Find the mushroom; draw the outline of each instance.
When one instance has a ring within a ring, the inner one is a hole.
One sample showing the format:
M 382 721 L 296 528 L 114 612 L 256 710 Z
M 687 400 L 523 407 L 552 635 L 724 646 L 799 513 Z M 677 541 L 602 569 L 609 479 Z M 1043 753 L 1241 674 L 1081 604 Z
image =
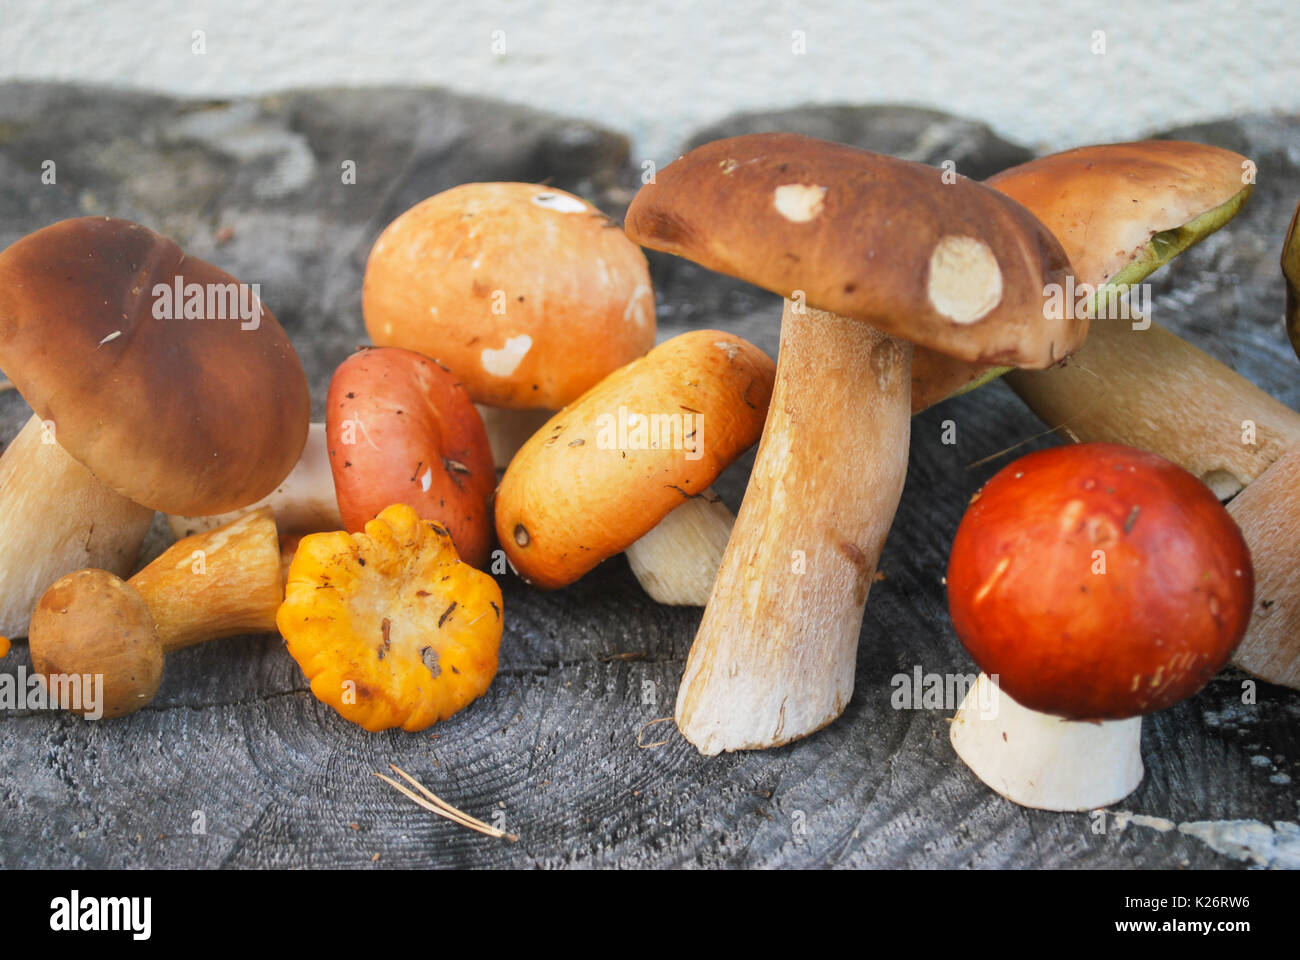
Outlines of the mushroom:
M 658 602 L 702 606 L 707 599 L 731 528 L 731 515 L 708 487 L 721 472 L 758 439 L 768 407 L 775 373 L 772 359 L 740 337 L 714 330 L 699 330 L 673 337 L 609 376 L 557 414 L 520 449 L 503 476 L 494 506 L 497 535 L 516 571 L 530 583 L 553 590 L 573 582 L 609 557 L 625 551 L 638 579 Z
M 400 215 L 377 238 L 367 263 L 363 291 L 364 322 L 375 344 L 407 348 L 437 359 L 455 373 L 479 407 L 499 466 L 504 468 L 517 448 L 557 410 L 654 345 L 655 328 L 654 296 L 645 256 L 604 213 L 582 199 L 555 188 L 525 183 L 469 183 L 441 192 Z
M 1300 445 L 1300 415 L 1231 369 L 1155 323 L 1105 315 L 1093 317 L 1087 343 L 1065 364 L 1044 372 L 1012 371 L 1005 380 L 1041 419 L 1077 440 L 1114 442 L 1152 451 L 1198 476 L 1221 500 L 1234 497 L 1228 508 L 1245 536 L 1254 560 L 1258 602 L 1246 636 L 1233 655 L 1232 664 L 1269 682 L 1300 689 L 1300 512 L 1292 510 Z M 1137 280 L 1231 219 L 1243 206 L 1253 187 L 1242 183 L 1244 156 L 1196 143 L 1155 141 L 1082 148 L 1035 160 L 1000 173 L 989 182 L 1024 205 L 1058 236 L 1076 269 L 1076 280 L 1100 291 Z
M 1231 220 L 1250 197 L 1254 185 L 1243 182 L 1244 157 L 1221 148 L 1181 141 L 1147 141 L 1084 147 L 1046 156 L 1002 171 L 985 181 L 1031 210 L 1059 239 L 1074 265 L 1076 309 L 1092 318 L 1088 344 L 1072 361 L 1088 368 L 1087 358 L 1111 349 L 1110 333 L 1129 326 L 1132 314 L 1119 316 L 1097 315 L 1098 305 L 1109 306 L 1119 295 Z M 955 393 L 962 393 L 1012 370 L 1008 367 L 973 364 L 931 353 L 918 357 L 913 370 L 913 408 L 919 411 Z
M 161 682 L 165 654 L 208 640 L 235 635 L 276 632 L 275 616 L 284 594 L 276 527 L 269 508 L 260 508 L 225 526 L 178 541 L 126 582 L 104 570 L 84 569 L 63 576 L 47 589 L 32 614 L 29 642 L 34 669 L 42 675 L 103 675 L 103 717 L 120 717 L 142 708 L 153 698 Z
M 950 738 L 956 752 L 977 776 L 1004 797 L 1024 806 L 1059 811 L 1091 810 L 1115 803 L 1136 788 L 1143 775 L 1140 747 L 1141 715 L 1167 708 L 1199 691 L 1218 671 L 1242 637 L 1250 615 L 1253 585 L 1250 553 L 1236 524 L 1209 490 L 1190 474 L 1156 455 L 1117 445 L 1092 443 L 1059 447 L 1027 455 L 998 472 L 974 497 L 956 533 L 947 574 L 949 608 L 956 634 L 982 670 L 951 724 Z
M 299 459 L 285 478 L 270 494 L 244 508 L 226 513 L 203 516 L 167 515 L 168 526 L 178 538 L 222 526 L 250 511 L 265 506 L 271 509 L 282 541 L 309 533 L 340 529 L 344 524 L 339 510 L 329 458 L 325 422 L 310 423 L 306 442 Z
M 184 254 L 172 241 L 128 221 L 96 217 L 63 221 L 26 236 L 0 254 L 0 364 L 35 413 L 0 461 L 0 634 L 25 634 L 32 607 L 48 585 L 66 572 L 93 565 L 124 576 L 132 568 L 153 511 L 200 514 L 232 510 L 262 498 L 288 474 L 303 447 L 310 413 L 306 377 L 284 331 L 248 288 L 214 266 Z
M 1067 258 L 1051 234 L 1020 206 L 985 186 L 960 178 L 950 185 L 925 166 L 796 135 L 757 134 L 709 143 L 667 166 L 633 199 L 626 226 L 633 240 L 745 279 L 785 296 L 776 384 L 749 486 L 690 655 L 677 699 L 676 720 L 683 734 L 704 753 L 775 746 L 804 736 L 835 720 L 851 697 L 857 644 L 867 592 L 905 480 L 909 436 L 912 344 L 955 355 L 969 362 L 1046 366 L 1077 348 L 1087 329 L 1070 315 L 1045 317 L 1044 288 L 1067 277 Z
M 502 594 L 493 578 L 460 561 L 447 529 L 431 521 L 422 520 L 411 507 L 396 503 L 368 522 L 363 533 L 329 532 L 304 536 L 293 561 L 277 623 L 289 650 L 309 680 L 313 694 L 346 719 L 372 732 L 396 727 L 415 732 L 454 714 L 487 690 L 495 674 L 502 627 Z
M 399 502 L 411 506 L 420 517 L 446 526 L 463 560 L 479 569 L 486 565 L 491 544 L 492 530 L 489 502 L 496 485 L 496 475 L 485 429 L 466 391 L 451 373 L 430 359 L 412 351 L 392 347 L 361 350 L 344 361 L 334 373 L 327 398 L 326 428 L 330 465 L 345 530 L 357 533 L 386 506 Z

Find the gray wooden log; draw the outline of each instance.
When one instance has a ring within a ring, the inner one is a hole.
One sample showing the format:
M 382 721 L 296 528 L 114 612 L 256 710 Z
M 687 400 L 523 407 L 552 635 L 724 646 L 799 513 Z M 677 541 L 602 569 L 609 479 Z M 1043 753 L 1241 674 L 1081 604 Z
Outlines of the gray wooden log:
M 949 543 L 971 493 L 1008 458 L 972 465 L 1044 429 L 1002 385 L 995 385 L 917 417 L 907 487 L 867 611 L 855 696 L 839 722 L 785 749 L 704 760 L 665 723 L 644 730 L 645 750 L 637 741 L 646 723 L 669 714 L 699 612 L 654 605 L 617 558 L 567 590 L 543 594 L 503 577 L 506 619 L 499 676 L 485 698 L 424 734 L 364 733 L 315 700 L 278 637 L 236 638 L 172 655 L 157 700 L 133 717 L 97 725 L 51 713 L 0 713 L 0 867 L 781 866 L 900 867 L 1206 867 L 1247 865 L 1187 835 L 1091 818 L 1021 810 L 990 792 L 954 758 L 947 737 L 948 710 L 893 710 L 894 675 L 974 671 L 948 624 L 942 580 Z M 546 180 L 589 197 L 617 218 L 638 184 L 639 166 L 622 136 L 580 122 L 435 91 L 315 91 L 230 103 L 199 103 L 73 87 L 0 85 L 0 246 L 61 217 L 107 212 L 143 222 L 261 288 L 304 359 L 319 414 L 330 372 L 365 336 L 359 312 L 361 271 L 371 242 L 391 218 L 430 193 L 472 179 Z M 1183 132 L 1260 158 L 1260 192 L 1240 220 L 1160 276 L 1155 316 L 1297 406 L 1300 382 L 1281 324 L 1277 247 L 1300 186 L 1297 119 L 1253 118 Z M 1241 704 L 1243 675 L 1227 671 L 1196 698 L 1145 722 L 1146 780 L 1122 808 L 1176 822 L 1214 820 L 1296 821 L 1300 767 L 1300 693 L 1260 685 L 1256 705 Z M 920 110 L 837 108 L 799 111 L 809 132 L 937 162 L 950 157 L 981 176 L 1027 155 L 974 124 Z M 663 337 L 707 324 L 734 331 L 775 352 L 780 304 L 775 298 L 679 261 L 654 258 Z M 421 811 L 370 775 L 391 762 L 406 769 L 447 800 L 520 836 L 514 846 L 470 833 Z M 733 118 L 701 137 L 796 123 L 784 114 Z M 27 414 L 20 397 L 0 394 L 0 438 L 11 439 Z M 752 453 L 716 484 L 733 509 L 741 499 Z M 0 671 L 31 665 L 18 643 Z M 56 161 L 57 185 L 40 184 L 42 161 Z M 343 161 L 357 162 L 357 185 L 341 184 Z M 956 424 L 957 444 L 940 442 L 945 420 Z M 167 542 L 156 523 L 150 553 Z M 1017 453 L 1056 442 L 1038 437 Z M 191 832 L 202 812 L 206 834 Z

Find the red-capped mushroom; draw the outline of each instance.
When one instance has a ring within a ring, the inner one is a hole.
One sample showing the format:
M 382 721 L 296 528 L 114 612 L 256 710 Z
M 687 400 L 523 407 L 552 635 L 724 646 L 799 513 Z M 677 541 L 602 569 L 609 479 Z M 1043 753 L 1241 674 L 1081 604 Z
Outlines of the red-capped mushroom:
M 340 513 L 347 531 L 358 532 L 386 507 L 400 502 L 412 507 L 422 519 L 435 521 L 447 527 L 461 559 L 481 569 L 487 562 L 493 531 L 488 502 L 495 487 L 496 475 L 486 432 L 467 392 L 450 372 L 425 356 L 400 348 L 373 348 L 360 351 L 343 362 L 333 375 L 327 399 L 326 436 Z
M 1188 472 L 1153 454 L 1112 444 L 1081 444 L 1029 454 L 1002 470 L 974 497 L 954 540 L 947 577 L 949 607 L 956 634 L 984 672 L 963 702 L 950 730 L 957 754 L 988 785 L 1015 803 L 1042 809 L 1083 811 L 1115 803 L 1136 788 L 1143 774 L 1140 752 L 1140 716 L 1170 706 L 1199 691 L 1227 660 L 1245 632 L 1252 606 L 1253 578 L 1249 550 L 1235 523 L 1209 490 Z

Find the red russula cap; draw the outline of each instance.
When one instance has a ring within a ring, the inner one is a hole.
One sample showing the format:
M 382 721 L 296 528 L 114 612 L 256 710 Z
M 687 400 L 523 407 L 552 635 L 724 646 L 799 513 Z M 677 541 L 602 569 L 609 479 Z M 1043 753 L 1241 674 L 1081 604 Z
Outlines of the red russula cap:
M 949 608 L 957 635 L 984 672 L 997 677 L 1002 690 L 1026 708 L 1080 720 L 1121 719 L 1163 709 L 1199 691 L 1224 664 L 1244 634 L 1252 607 L 1253 575 L 1249 551 L 1236 524 L 1208 488 L 1186 471 L 1156 455 L 1117 445 L 1094 443 L 1058 447 L 1024 456 L 995 475 L 973 499 L 954 540 L 947 577 Z
M 466 391 L 449 371 L 418 353 L 398 348 L 372 348 L 353 354 L 336 369 L 327 398 L 326 435 L 340 513 L 349 532 L 356 532 L 388 506 L 399 503 L 412 507 L 421 518 L 446 526 L 461 558 L 477 568 L 486 564 L 493 530 L 488 504 L 497 480 L 485 429 Z

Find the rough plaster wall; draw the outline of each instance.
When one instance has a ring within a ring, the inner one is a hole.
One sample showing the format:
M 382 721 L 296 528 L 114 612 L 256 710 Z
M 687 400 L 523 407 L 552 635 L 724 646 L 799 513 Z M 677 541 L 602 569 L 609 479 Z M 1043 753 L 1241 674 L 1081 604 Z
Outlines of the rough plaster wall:
M 799 4 L 777 0 L 719 3 L 685 0 L 423 3 L 406 0 L 334 0 L 302 6 L 247 0 L 205 4 L 158 0 L 46 0 L 40 3 L 0 0 L 0 78 L 89 81 L 201 96 L 224 96 L 330 84 L 443 85 L 587 118 L 633 134 L 639 159 L 669 160 L 688 132 L 734 111 L 821 102 L 903 102 L 930 106 L 991 123 L 1001 134 L 1042 149 L 1139 135 L 1153 128 L 1242 113 L 1300 110 L 1300 60 L 1289 41 L 1300 29 L 1300 3 L 1290 0 L 1237 3 L 1068 0 L 1043 5 L 981 1 Z M 1106 30 L 1107 53 L 1090 52 L 1094 30 Z M 206 55 L 190 52 L 194 30 L 206 31 Z M 807 54 L 792 54 L 794 31 L 804 32 Z M 504 31 L 505 56 L 493 54 L 493 31 Z

